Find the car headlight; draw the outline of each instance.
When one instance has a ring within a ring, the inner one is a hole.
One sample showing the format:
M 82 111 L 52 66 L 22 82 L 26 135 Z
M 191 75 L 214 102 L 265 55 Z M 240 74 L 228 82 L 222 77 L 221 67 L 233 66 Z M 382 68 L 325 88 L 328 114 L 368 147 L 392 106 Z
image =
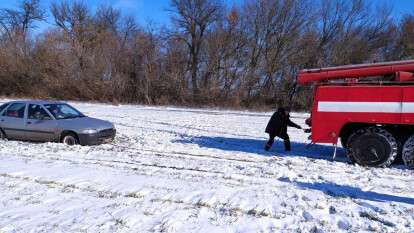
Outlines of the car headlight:
M 83 130 L 82 133 L 87 134 L 94 134 L 98 132 L 96 129 L 85 129 L 87 130 Z

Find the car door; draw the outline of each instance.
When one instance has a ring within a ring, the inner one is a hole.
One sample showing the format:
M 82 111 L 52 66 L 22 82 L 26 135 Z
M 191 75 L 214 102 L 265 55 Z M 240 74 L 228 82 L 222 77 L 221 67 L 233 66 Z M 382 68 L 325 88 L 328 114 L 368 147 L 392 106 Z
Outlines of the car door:
M 28 140 L 35 141 L 53 141 L 55 138 L 55 132 L 57 124 L 53 117 L 44 109 L 42 105 L 36 104 L 29 104 L 27 112 L 26 129 L 26 136 Z
M 25 121 L 24 117 L 25 115 L 26 103 L 11 103 L 7 108 L 2 114 L 0 119 L 0 123 L 8 139 L 25 139 Z

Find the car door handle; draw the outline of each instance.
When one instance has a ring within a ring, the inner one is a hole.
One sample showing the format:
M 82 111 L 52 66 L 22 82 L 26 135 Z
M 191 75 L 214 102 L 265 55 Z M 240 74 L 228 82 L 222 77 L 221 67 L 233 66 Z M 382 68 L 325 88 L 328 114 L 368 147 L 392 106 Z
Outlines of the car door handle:
M 28 123 L 27 121 L 27 124 L 31 124 L 33 123 L 29 121 Z

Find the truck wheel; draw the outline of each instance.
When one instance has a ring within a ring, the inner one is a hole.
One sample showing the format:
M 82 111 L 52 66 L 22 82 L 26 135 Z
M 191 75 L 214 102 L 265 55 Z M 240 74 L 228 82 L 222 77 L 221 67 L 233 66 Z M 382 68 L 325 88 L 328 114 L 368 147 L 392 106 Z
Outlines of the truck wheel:
M 342 137 L 340 139 L 342 147 L 345 149 L 347 148 L 347 144 L 348 138 Z
M 64 144 L 69 146 L 78 145 L 79 143 L 79 141 L 76 135 L 72 133 L 67 133 L 62 136 L 62 140 L 61 140 Z
M 406 166 L 412 169 L 414 168 L 414 135 L 412 135 L 405 143 L 403 147 L 402 156 L 403 161 Z
M 393 136 L 393 135 L 384 129 L 377 127 L 366 128 L 360 129 L 353 133 L 349 138 L 347 144 L 347 155 L 350 160 L 359 164 L 363 166 L 372 166 L 385 167 L 390 165 L 394 161 L 398 154 L 398 144 L 397 140 Z

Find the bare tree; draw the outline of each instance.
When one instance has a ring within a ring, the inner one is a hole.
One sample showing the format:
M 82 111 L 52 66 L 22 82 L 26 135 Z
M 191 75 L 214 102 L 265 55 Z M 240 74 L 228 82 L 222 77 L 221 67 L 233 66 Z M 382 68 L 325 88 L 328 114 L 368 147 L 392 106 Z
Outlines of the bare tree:
M 318 56 L 321 60 L 316 64 L 320 65 L 358 63 L 363 62 L 368 59 L 372 51 L 366 50 L 376 50 L 384 46 L 388 43 L 387 39 L 392 21 L 390 16 L 391 11 L 389 6 L 384 6 L 372 5 L 372 2 L 361 0 L 354 0 L 350 1 L 344 0 L 324 0 L 321 4 L 319 15 L 321 16 L 320 21 L 320 38 L 316 49 L 322 53 Z
M 9 9 L 0 9 L 0 32 L 7 37 L 8 41 L 12 42 L 16 47 L 19 42 L 22 44 L 23 53 L 26 54 L 27 50 L 26 41 L 28 36 L 29 30 L 35 26 L 34 24 L 39 21 L 43 21 L 45 18 L 45 12 L 40 5 L 39 0 L 22 0 L 17 10 Z
M 177 30 L 175 36 L 185 42 L 188 48 L 189 54 L 189 65 L 191 76 L 191 81 L 193 92 L 193 97 L 198 100 L 200 92 L 198 82 L 198 71 L 200 59 L 200 54 L 204 41 L 206 32 L 209 28 L 220 16 L 221 4 L 215 0 L 172 0 L 171 5 L 173 9 L 174 15 L 172 18 Z
M 98 30 L 104 30 L 117 36 L 120 31 L 121 25 L 125 23 L 124 19 L 122 18 L 122 14 L 120 10 L 114 8 L 114 7 L 107 5 L 103 5 L 99 6 L 95 15 L 95 24 L 99 27 Z
M 243 54 L 247 41 L 243 30 L 243 26 L 240 13 L 240 8 L 232 7 L 223 18 L 219 19 L 214 28 L 211 32 L 207 34 L 205 47 L 203 57 L 203 72 L 201 80 L 202 87 L 206 97 L 209 97 L 209 102 L 213 102 L 227 104 L 233 104 L 239 100 L 235 97 L 238 91 L 238 86 L 241 76 L 242 64 L 244 60 Z
M 260 0 L 247 2 L 243 9 L 243 18 L 246 22 L 245 25 L 245 34 L 247 35 L 249 43 L 246 50 L 248 54 L 245 68 L 246 74 L 244 85 L 247 91 L 246 96 L 248 99 L 262 96 L 265 98 L 270 98 L 276 101 L 275 95 L 285 96 L 288 94 L 280 91 L 286 89 L 285 85 L 286 80 L 293 84 L 293 75 L 288 74 L 291 64 L 292 57 L 299 52 L 298 42 L 310 21 L 312 14 L 312 9 L 308 1 L 286 0 Z
M 84 3 L 77 1 L 70 3 L 66 1 L 63 1 L 59 3 L 55 2 L 51 4 L 51 12 L 54 18 L 55 23 L 65 34 L 65 38 L 68 38 L 71 45 L 70 48 L 76 57 L 77 62 L 78 66 L 78 71 L 73 73 L 78 74 L 76 78 L 82 78 L 87 65 L 86 56 L 87 51 L 91 46 L 87 45 L 94 41 L 93 40 L 95 35 L 88 31 L 94 26 L 91 25 L 92 19 L 88 7 Z
M 396 42 L 394 52 L 393 50 L 393 55 L 394 59 L 413 59 L 414 57 L 414 39 L 413 41 L 414 35 L 414 15 L 405 15 L 401 21 L 400 28 L 399 28 Z
M 31 35 L 37 21 L 44 20 L 45 14 L 40 5 L 40 0 L 22 0 L 17 9 L 0 9 L 0 90 L 0 94 L 27 97 L 129 102 L 146 104 L 213 105 L 263 109 L 292 103 L 294 108 L 305 109 L 310 106 L 311 88 L 296 88 L 295 78 L 299 69 L 332 65 L 414 58 L 414 15 L 405 15 L 400 22 L 391 17 L 390 6 L 381 6 L 374 0 L 248 0 L 229 8 L 218 0 L 171 0 L 170 10 L 172 23 L 155 27 L 151 24 L 139 25 L 133 16 L 125 16 L 122 11 L 108 5 L 100 5 L 94 10 L 88 7 L 86 0 L 64 0 L 51 3 L 50 9 L 55 25 Z

